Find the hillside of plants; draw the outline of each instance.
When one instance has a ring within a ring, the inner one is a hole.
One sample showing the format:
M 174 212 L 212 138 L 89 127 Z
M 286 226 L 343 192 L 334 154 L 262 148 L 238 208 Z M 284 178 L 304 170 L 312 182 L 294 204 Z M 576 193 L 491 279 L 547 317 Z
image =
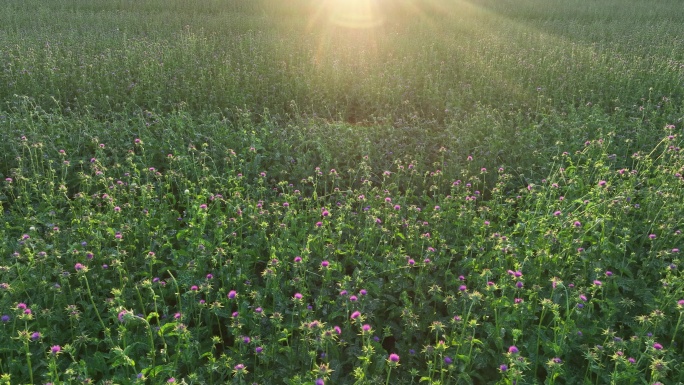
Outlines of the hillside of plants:
M 684 249 L 684 15 L 678 0 L 4 0 L 0 17 L 0 384 L 255 384 L 266 385 L 649 384 L 684 384 L 684 269 L 680 249 Z

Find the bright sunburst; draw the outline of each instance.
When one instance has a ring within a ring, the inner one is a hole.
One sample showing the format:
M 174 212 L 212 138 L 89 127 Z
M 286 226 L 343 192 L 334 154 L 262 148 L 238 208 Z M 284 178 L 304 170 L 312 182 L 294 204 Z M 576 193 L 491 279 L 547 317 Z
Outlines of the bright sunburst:
M 385 21 L 378 11 L 376 0 L 328 0 L 326 6 L 328 13 L 330 22 L 336 25 L 351 28 L 360 29 L 378 27 Z

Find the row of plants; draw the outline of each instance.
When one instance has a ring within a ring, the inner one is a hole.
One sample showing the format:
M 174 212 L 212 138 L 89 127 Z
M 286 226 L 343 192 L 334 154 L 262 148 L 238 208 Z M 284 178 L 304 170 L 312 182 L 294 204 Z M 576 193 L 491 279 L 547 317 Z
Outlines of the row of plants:
M 477 160 L 467 155 L 460 177 L 449 177 L 435 164 L 398 158 L 384 170 L 373 169 L 371 157 L 362 157 L 353 169 L 311 168 L 308 176 L 290 181 L 272 177 L 257 161 L 269 157 L 245 136 L 233 150 L 198 141 L 162 154 L 149 148 L 165 148 L 158 138 L 129 136 L 126 150 L 112 151 L 106 140 L 93 139 L 82 147 L 59 147 L 37 140 L 44 133 L 30 130 L 6 143 L 16 155 L 2 185 L 0 326 L 3 342 L 0 366 L 5 383 L 133 382 L 242 383 L 478 383 L 674 383 L 681 380 L 681 318 L 684 305 L 680 269 L 683 163 L 677 126 L 667 125 L 664 138 L 649 152 L 636 152 L 627 160 L 617 159 L 614 133 L 580 144 L 574 153 L 559 152 L 548 175 L 524 184 L 505 167 L 467 167 Z M 90 154 L 85 159 L 71 157 L 75 153 Z

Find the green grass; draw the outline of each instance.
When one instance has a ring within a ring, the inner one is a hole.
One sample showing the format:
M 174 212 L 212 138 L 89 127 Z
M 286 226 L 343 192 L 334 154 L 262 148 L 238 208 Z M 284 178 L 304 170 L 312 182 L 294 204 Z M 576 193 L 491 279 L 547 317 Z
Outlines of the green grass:
M 185 383 L 334 384 L 676 384 L 684 382 L 681 325 L 684 303 L 681 267 L 684 159 L 680 148 L 684 102 L 684 19 L 679 1 L 481 0 L 354 0 L 371 6 L 375 16 L 346 14 L 336 1 L 103 0 L 7 1 L 0 16 L 0 311 L 0 383 Z M 348 28 L 357 20 L 373 27 Z

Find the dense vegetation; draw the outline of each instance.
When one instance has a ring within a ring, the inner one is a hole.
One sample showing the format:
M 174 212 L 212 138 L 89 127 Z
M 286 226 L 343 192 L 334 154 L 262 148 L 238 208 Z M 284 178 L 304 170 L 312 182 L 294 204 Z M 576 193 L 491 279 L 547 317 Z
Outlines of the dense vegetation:
M 684 114 L 684 22 L 680 1 L 608 0 L 589 2 L 577 0 L 287 0 L 146 0 L 6 0 L 0 22 L 0 383 L 341 384 L 676 384 L 684 382 L 682 319 L 684 312 L 684 275 L 679 257 L 684 225 L 684 154 L 680 148 Z

